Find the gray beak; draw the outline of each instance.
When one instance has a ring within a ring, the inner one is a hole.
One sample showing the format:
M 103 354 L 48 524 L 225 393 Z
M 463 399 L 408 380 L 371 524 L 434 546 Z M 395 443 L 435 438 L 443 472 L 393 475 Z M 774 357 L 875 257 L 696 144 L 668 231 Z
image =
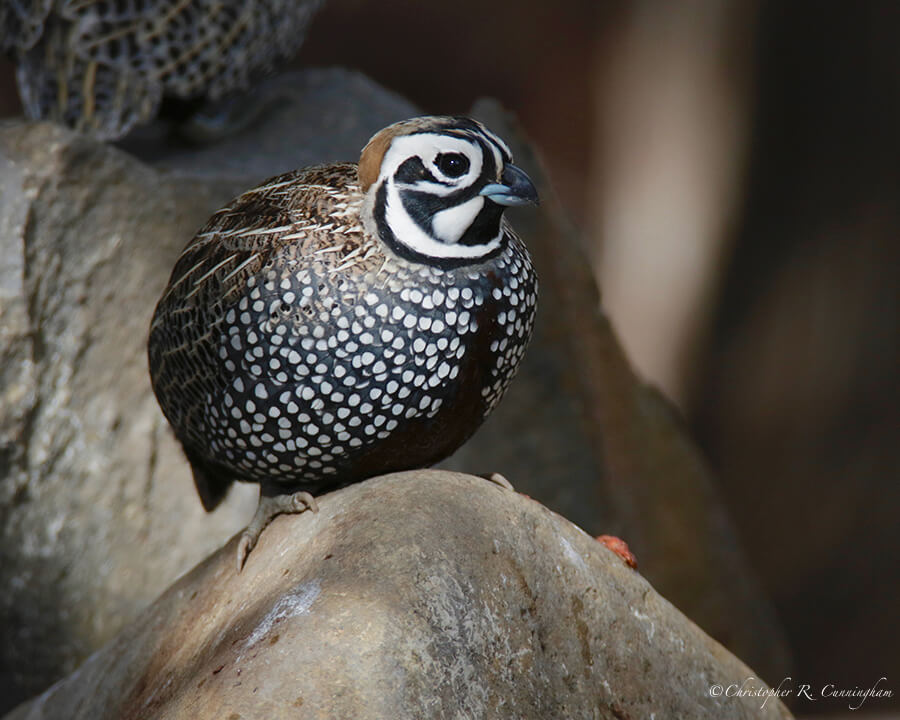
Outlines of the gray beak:
M 479 194 L 498 204 L 506 206 L 518 206 L 539 203 L 537 192 L 532 182 L 526 173 L 514 165 L 507 164 L 501 175 L 501 183 L 494 183 L 484 186 Z

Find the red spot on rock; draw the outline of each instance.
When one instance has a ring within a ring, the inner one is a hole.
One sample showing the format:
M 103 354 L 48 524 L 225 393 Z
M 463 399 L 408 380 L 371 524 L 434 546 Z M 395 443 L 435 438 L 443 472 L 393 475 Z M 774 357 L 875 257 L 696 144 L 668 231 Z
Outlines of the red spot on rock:
M 600 542 L 616 554 L 632 569 L 637 569 L 637 561 L 635 556 L 630 550 L 626 542 L 618 537 L 609 535 L 601 535 L 596 537 L 596 540 Z

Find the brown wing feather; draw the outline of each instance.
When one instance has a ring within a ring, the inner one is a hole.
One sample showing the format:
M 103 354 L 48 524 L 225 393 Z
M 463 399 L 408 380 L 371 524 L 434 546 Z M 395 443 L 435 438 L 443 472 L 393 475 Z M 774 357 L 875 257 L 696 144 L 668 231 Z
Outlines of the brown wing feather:
M 213 215 L 187 246 L 177 262 L 160 305 L 182 292 L 184 283 L 191 287 L 187 294 L 197 293 L 204 284 L 224 285 L 239 289 L 247 277 L 258 272 L 269 260 L 273 252 L 280 252 L 286 244 L 297 245 L 300 255 L 314 249 L 302 239 L 326 228 L 337 205 L 358 190 L 356 184 L 356 166 L 350 163 L 324 166 L 286 173 L 272 178 L 260 186 L 244 193 Z M 224 287 L 225 296 L 229 287 Z
M 359 228 L 355 214 L 361 201 L 355 164 L 340 164 L 282 174 L 239 196 L 213 216 L 189 243 L 177 261 L 168 286 L 157 307 L 150 333 L 149 362 L 155 391 L 178 437 L 194 472 L 195 485 L 205 508 L 211 511 L 222 501 L 235 477 L 221 467 L 210 463 L 192 449 L 190 430 L 199 420 L 190 414 L 203 403 L 169 402 L 165 399 L 187 395 L 217 381 L 208 375 L 208 364 L 192 361 L 192 356 L 211 353 L 211 340 L 230 300 L 241 296 L 251 275 L 258 275 L 274 260 L 283 262 L 287 253 L 300 260 L 322 250 L 329 230 L 344 211 L 350 227 Z M 353 245 L 350 234 L 336 233 L 337 241 Z

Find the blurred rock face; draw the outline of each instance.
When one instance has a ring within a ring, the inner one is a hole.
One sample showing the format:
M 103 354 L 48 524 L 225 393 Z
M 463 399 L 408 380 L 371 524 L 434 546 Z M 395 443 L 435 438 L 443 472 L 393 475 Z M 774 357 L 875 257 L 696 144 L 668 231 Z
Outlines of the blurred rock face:
M 151 394 L 144 350 L 150 315 L 179 252 L 207 217 L 236 193 L 276 173 L 317 162 L 354 159 L 370 135 L 388 123 L 419 113 L 408 103 L 354 74 L 333 70 L 286 76 L 284 99 L 261 123 L 217 147 L 188 154 L 148 140 L 128 146 L 146 162 L 48 125 L 12 123 L 0 129 L 0 251 L 4 256 L 0 285 L 2 375 L 0 513 L 2 528 L 0 583 L 9 590 L 0 600 L 3 635 L 0 678 L 10 703 L 64 675 L 117 632 L 178 576 L 198 562 L 250 519 L 255 488 L 238 486 L 221 510 L 205 516 L 195 495 L 188 468 Z M 522 490 L 571 518 L 591 533 L 614 532 L 628 539 L 649 579 L 683 611 L 765 674 L 783 670 L 780 636 L 744 562 L 701 459 L 663 400 L 636 381 L 601 311 L 590 271 L 545 185 L 543 211 L 512 219 L 535 257 L 542 284 L 536 337 L 506 401 L 449 465 L 477 472 L 503 472 Z M 484 104 L 474 113 L 508 139 L 516 134 L 496 105 Z M 527 146 L 516 143 L 517 161 L 536 179 L 542 174 Z
M 318 513 L 279 518 L 269 527 L 240 575 L 234 571 L 232 542 L 177 583 L 77 673 L 13 713 L 7 720 L 173 718 L 428 718 L 432 717 L 789 718 L 779 701 L 711 696 L 710 686 L 742 683 L 754 673 L 706 636 L 603 545 L 537 503 L 476 477 L 437 471 L 416 471 L 385 476 L 323 496 Z
M 698 433 L 722 473 L 723 491 L 745 536 L 754 538 L 749 553 L 789 632 L 799 673 L 813 683 L 843 682 L 861 686 L 881 676 L 900 676 L 900 628 L 895 603 L 900 594 L 900 445 L 900 383 L 896 382 L 900 347 L 900 289 L 895 268 L 900 267 L 900 164 L 900 100 L 896 6 L 890 3 L 834 4 L 813 16 L 794 5 L 765 4 L 759 31 L 764 51 L 760 58 L 755 132 L 745 205 L 736 235 L 736 248 L 716 306 L 717 319 L 694 400 Z M 872 702 L 867 711 L 892 709 Z M 832 52 L 838 36 L 843 52 Z

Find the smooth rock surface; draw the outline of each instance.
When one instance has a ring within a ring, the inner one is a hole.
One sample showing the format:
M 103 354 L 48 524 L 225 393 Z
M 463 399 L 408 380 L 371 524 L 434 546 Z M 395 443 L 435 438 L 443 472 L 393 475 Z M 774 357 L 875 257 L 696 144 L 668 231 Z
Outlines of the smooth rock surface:
M 238 192 L 287 167 L 354 158 L 373 131 L 395 120 L 417 114 L 417 108 L 352 72 L 317 69 L 287 76 L 285 100 L 223 145 L 187 151 L 162 140 L 129 144 L 145 161 L 45 124 L 10 123 L 0 126 L 0 458 L 0 596 L 0 712 L 62 677 L 110 638 L 175 579 L 213 551 L 250 519 L 256 490 L 239 484 L 220 511 L 203 514 L 185 461 L 151 394 L 144 353 L 151 312 L 181 249 L 210 214 Z M 517 486 L 591 532 L 621 534 L 636 552 L 642 572 L 687 615 L 770 678 L 784 677 L 783 645 L 769 607 L 746 564 L 701 457 L 663 401 L 634 376 L 601 310 L 590 270 L 534 158 L 497 104 L 485 103 L 474 110 L 514 146 L 517 159 L 541 185 L 542 210 L 512 216 L 535 258 L 542 284 L 535 338 L 504 403 L 447 466 L 475 473 L 498 471 L 516 479 Z
M 740 684 L 755 674 L 696 627 L 604 546 L 536 502 L 475 477 L 439 471 L 420 471 L 383 476 L 321 497 L 319 512 L 279 518 L 266 530 L 242 573 L 234 571 L 234 540 L 178 582 L 72 676 L 7 716 L 7 720 L 119 719 L 360 718 L 790 718 L 778 700 L 711 697 L 710 686 Z

